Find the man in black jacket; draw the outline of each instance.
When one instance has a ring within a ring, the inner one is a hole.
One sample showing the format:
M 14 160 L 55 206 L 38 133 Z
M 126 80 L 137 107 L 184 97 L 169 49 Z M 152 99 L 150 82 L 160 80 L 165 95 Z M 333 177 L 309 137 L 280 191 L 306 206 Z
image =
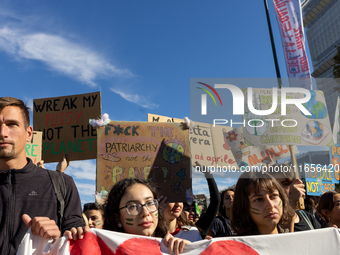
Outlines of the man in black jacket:
M 49 176 L 46 170 L 35 165 L 26 156 L 25 145 L 31 140 L 33 131 L 31 126 L 29 126 L 29 113 L 28 109 L 22 101 L 18 99 L 9 97 L 0 97 L 0 254 L 15 254 L 19 246 L 21 241 L 30 226 L 32 234 L 40 236 L 47 239 L 57 240 L 65 230 L 69 230 L 73 227 L 81 227 L 85 226 L 82 216 L 81 204 L 77 189 L 71 177 L 63 174 L 65 182 L 66 189 L 64 216 L 61 223 L 61 230 L 56 223 L 58 221 L 57 206 L 57 199 Z

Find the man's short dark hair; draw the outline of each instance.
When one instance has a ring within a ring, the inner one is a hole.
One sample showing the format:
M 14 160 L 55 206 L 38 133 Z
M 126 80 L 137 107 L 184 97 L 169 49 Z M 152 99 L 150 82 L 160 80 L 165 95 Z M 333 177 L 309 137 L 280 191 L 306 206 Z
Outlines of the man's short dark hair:
M 19 107 L 22 111 L 22 112 L 24 119 L 25 128 L 27 128 L 29 126 L 30 122 L 29 109 L 22 100 L 16 98 L 10 97 L 0 97 L 0 113 L 5 107 L 12 106 Z

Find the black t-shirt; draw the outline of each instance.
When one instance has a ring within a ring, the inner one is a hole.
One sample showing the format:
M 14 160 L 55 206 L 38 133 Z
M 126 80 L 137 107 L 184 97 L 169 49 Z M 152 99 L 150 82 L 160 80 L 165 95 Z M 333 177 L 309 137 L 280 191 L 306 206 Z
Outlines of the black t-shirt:
M 308 225 L 310 224 L 312 225 L 314 229 L 318 229 L 322 227 L 321 226 L 320 224 L 315 218 L 312 214 L 302 210 L 295 211 L 298 215 L 300 219 L 300 222 L 294 224 L 294 232 L 309 230 L 313 229 Z M 306 220 L 306 218 L 309 222 L 309 224 L 308 223 Z
M 217 185 L 214 179 L 210 173 L 205 173 L 207 181 L 209 187 L 210 199 L 210 203 L 207 209 L 205 214 L 202 214 L 202 215 L 195 225 L 201 229 L 201 234 L 203 240 L 206 236 L 208 231 L 213 221 L 216 214 L 217 214 L 220 202 L 220 196 L 219 194 Z
M 210 225 L 210 229 L 214 235 L 214 237 L 220 237 L 229 236 L 233 235 L 232 230 L 230 224 L 230 219 L 222 216 L 219 216 L 215 218 L 211 226 Z

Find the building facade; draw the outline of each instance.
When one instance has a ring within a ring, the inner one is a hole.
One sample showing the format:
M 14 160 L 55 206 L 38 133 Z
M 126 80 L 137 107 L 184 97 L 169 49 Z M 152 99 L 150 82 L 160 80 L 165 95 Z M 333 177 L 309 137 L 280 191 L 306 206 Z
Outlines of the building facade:
M 332 72 L 334 63 L 333 58 L 337 51 L 335 47 L 336 45 L 340 44 L 340 0 L 306 0 L 302 2 L 303 22 L 305 29 L 311 57 L 312 61 L 313 71 L 312 76 L 316 79 L 317 89 L 323 91 L 326 99 L 329 116 L 332 125 L 333 127 L 336 104 L 338 96 L 340 96 L 340 83 L 336 80 L 335 80 Z
M 309 151 L 309 152 L 296 155 L 297 166 L 299 170 L 300 179 L 305 180 L 305 174 L 304 169 L 303 167 L 305 163 L 314 164 L 316 165 L 319 164 L 323 167 L 324 166 L 328 166 L 330 163 L 330 152 L 328 151 Z M 290 165 L 293 163 L 291 161 L 287 161 L 283 163 Z

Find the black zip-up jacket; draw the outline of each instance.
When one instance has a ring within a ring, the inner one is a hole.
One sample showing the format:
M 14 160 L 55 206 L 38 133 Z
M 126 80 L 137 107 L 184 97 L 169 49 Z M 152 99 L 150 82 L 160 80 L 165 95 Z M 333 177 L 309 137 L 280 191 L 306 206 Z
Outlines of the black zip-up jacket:
M 10 255 L 15 254 L 24 236 L 28 229 L 22 219 L 22 214 L 28 214 L 32 219 L 39 216 L 48 217 L 56 222 L 58 221 L 57 210 L 57 199 L 49 176 L 46 170 L 33 164 L 31 160 L 27 158 L 28 164 L 22 169 L 12 169 L 0 172 L 0 255 Z M 66 187 L 66 191 L 64 217 L 62 222 L 61 233 L 74 227 L 85 226 L 82 216 L 82 211 L 81 204 L 78 192 L 72 177 L 63 173 Z

